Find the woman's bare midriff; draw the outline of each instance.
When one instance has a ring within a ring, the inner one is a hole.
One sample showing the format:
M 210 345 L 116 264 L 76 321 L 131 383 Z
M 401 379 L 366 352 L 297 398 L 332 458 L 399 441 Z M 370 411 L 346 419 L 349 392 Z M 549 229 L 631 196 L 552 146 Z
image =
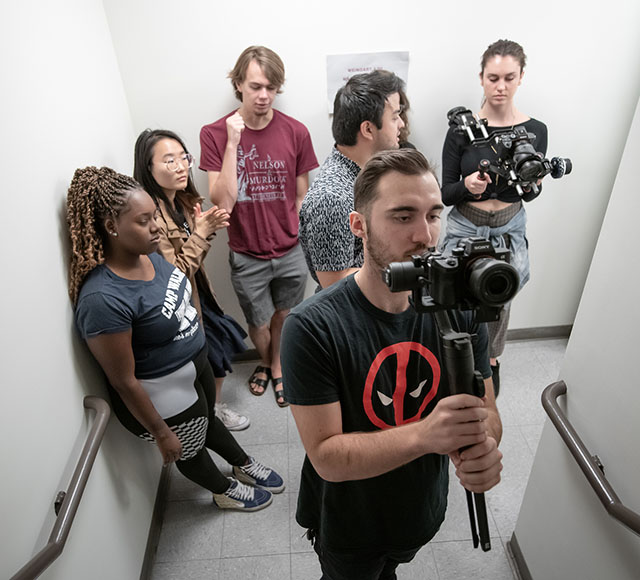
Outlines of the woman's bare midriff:
M 510 205 L 510 203 L 495 199 L 488 199 L 490 200 L 474 201 L 468 201 L 469 204 L 481 210 L 488 212 L 495 212 L 504 209 Z

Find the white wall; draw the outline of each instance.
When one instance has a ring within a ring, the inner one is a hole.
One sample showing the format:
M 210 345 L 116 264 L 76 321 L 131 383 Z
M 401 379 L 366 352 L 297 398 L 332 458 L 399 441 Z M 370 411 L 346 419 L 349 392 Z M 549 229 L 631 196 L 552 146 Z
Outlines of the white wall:
M 409 49 L 411 56 L 409 92 L 413 105 L 413 141 L 437 162 L 446 128 L 445 112 L 458 103 L 477 108 L 481 95 L 476 76 L 480 55 L 489 42 L 504 36 L 520 40 L 529 54 L 529 66 L 518 99 L 519 107 L 550 125 L 550 154 L 572 157 L 575 174 L 545 186 L 544 195 L 529 207 L 534 279 L 514 306 L 513 327 L 545 326 L 572 322 L 640 87 L 639 6 L 635 1 L 612 0 L 604 13 L 601 2 L 561 3 L 548 1 L 508 3 L 509 8 L 490 14 L 478 2 L 325 2 L 313 5 L 281 1 L 224 3 L 195 0 L 182 4 L 165 0 L 104 0 L 104 9 L 98 0 L 3 3 L 0 36 L 3 64 L 0 100 L 1 154 L 5 180 L 2 216 L 4 318 L 0 352 L 2 370 L 1 419 L 3 483 L 0 499 L 0 569 L 8 577 L 45 543 L 53 522 L 52 502 L 57 491 L 66 487 L 88 427 L 88 414 L 80 406 L 84 394 L 102 392 L 95 369 L 74 334 L 66 287 L 66 230 L 63 210 L 66 191 L 74 169 L 88 164 L 109 165 L 123 172 L 131 171 L 134 137 L 146 126 L 178 130 L 197 154 L 200 126 L 221 116 L 236 105 L 226 75 L 241 50 L 250 44 L 266 44 L 281 54 L 287 67 L 288 82 L 277 106 L 308 124 L 320 161 L 327 155 L 332 143 L 325 101 L 325 54 Z M 110 426 L 64 555 L 44 578 L 132 578 L 139 569 L 160 466 L 155 451 L 132 438 L 113 420 Z M 241 319 L 228 279 L 225 246 L 220 238 L 209 264 L 217 289 L 227 309 Z
M 640 187 L 637 182 L 637 164 L 640 157 L 640 100 L 598 242 L 560 375 L 567 385 L 567 396 L 560 398 L 559 402 L 590 453 L 598 455 L 604 466 L 606 476 L 623 503 L 632 510 L 640 514 L 640 462 L 638 458 L 640 393 L 638 388 L 637 339 L 640 316 L 638 304 L 637 246 L 630 242 L 637 229 L 636 217 L 640 211 Z M 516 527 L 515 534 L 531 574 L 537 580 L 552 578 L 590 580 L 637 580 L 640 569 L 640 538 L 608 516 L 551 423 L 547 421 L 539 445 Z
M 287 82 L 276 106 L 304 122 L 310 130 L 319 161 L 324 160 L 332 144 L 326 104 L 326 54 L 396 50 L 410 50 L 408 93 L 412 103 L 412 140 L 438 165 L 447 124 L 446 112 L 456 104 L 478 109 L 481 97 L 478 77 L 480 56 L 489 43 L 504 36 L 521 42 L 530 59 L 516 102 L 523 111 L 548 123 L 550 137 L 549 156 L 571 157 L 575 163 L 573 174 L 555 182 L 547 178 L 543 195 L 528 207 L 532 268 L 532 280 L 512 307 L 512 329 L 570 324 L 573 319 L 640 88 L 640 4 L 632 0 L 612 0 L 604 6 L 600 1 L 571 2 L 514 0 L 495 10 L 477 1 L 439 2 L 407 1 L 400 4 L 379 0 L 345 2 L 336 0 L 305 4 L 276 0 L 267 3 L 247 0 L 239 4 L 196 0 L 180 5 L 168 0 L 104 0 L 136 132 L 148 127 L 173 129 L 181 134 L 194 154 L 199 154 L 198 129 L 238 106 L 226 76 L 241 51 L 250 44 L 265 44 L 280 54 L 287 69 Z M 220 236 L 207 264 L 225 309 L 243 321 L 228 279 L 225 238 Z M 206 193 L 206 177 L 198 176 L 201 191 Z
M 53 501 L 58 490 L 66 489 L 94 412 L 84 411 L 82 401 L 86 394 L 106 394 L 89 356 L 75 336 L 66 280 L 67 233 L 64 217 L 66 192 L 75 168 L 87 165 L 107 165 L 128 173 L 132 164 L 128 149 L 134 134 L 102 4 L 99 0 L 59 0 L 55 2 L 4 2 L 0 30 L 0 51 L 3 55 L 0 116 L 3 193 L 0 234 L 3 246 L 1 364 L 2 381 L 0 430 L 2 474 L 2 492 L 0 496 L 0 576 L 8 578 L 45 545 L 54 523 Z M 90 578 L 94 579 L 135 578 L 139 574 L 159 475 L 159 457 L 153 448 L 124 431 L 114 418 L 109 427 L 63 555 L 42 577 L 52 579 Z

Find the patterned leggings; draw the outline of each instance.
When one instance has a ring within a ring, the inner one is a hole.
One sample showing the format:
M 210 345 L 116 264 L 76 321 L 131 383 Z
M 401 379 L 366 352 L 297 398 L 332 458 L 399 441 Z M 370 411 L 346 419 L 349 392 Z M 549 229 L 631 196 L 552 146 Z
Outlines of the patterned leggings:
M 182 444 L 183 448 L 181 459 L 176 462 L 176 467 L 184 476 L 214 493 L 222 493 L 228 489 L 229 481 L 219 470 L 208 452 L 207 448 L 217 453 L 231 465 L 244 465 L 248 457 L 231 434 L 216 416 L 214 411 L 215 397 L 215 381 L 212 369 L 207 359 L 207 351 L 205 347 L 193 361 L 196 368 L 196 379 L 193 385 L 199 398 L 192 406 L 172 417 L 165 419 L 166 424 L 176 433 Z M 145 440 L 154 441 L 153 437 L 132 415 L 113 388 L 109 388 L 115 414 L 126 429 Z

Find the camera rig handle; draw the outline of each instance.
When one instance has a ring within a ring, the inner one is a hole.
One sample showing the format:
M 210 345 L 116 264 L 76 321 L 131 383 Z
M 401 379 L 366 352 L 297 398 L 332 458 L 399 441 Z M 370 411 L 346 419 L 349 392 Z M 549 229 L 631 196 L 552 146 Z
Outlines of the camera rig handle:
M 491 166 L 490 161 L 487 159 L 483 159 L 479 162 L 478 167 L 478 171 L 481 179 L 484 179 L 485 174 L 490 170 Z
M 472 111 L 462 106 L 452 108 L 447 114 L 449 125 L 456 133 L 466 133 L 472 143 L 477 139 L 488 139 L 489 137 L 486 129 L 487 123 L 487 119 L 482 119 L 476 114 L 472 113 Z M 482 137 L 476 136 L 478 132 Z
M 470 333 L 454 331 L 447 310 L 433 312 L 440 335 L 445 369 L 447 374 L 451 394 L 469 394 L 480 397 L 484 396 L 485 391 L 482 376 L 474 367 L 474 359 Z M 483 551 L 489 551 L 491 546 L 484 493 L 475 493 L 465 490 L 470 521 L 474 549 L 480 545 Z

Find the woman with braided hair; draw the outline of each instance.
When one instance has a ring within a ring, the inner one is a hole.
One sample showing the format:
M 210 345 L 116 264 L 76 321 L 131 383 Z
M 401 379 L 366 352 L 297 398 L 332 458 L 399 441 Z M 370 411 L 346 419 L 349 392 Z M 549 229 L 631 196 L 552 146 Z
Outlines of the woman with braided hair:
M 206 340 L 196 311 L 191 302 L 191 284 L 183 272 L 156 253 L 160 240 L 160 228 L 156 221 L 157 209 L 153 200 L 135 180 L 106 168 L 86 167 L 75 172 L 67 196 L 67 216 L 71 237 L 71 249 L 69 294 L 75 307 L 76 325 L 92 353 L 106 374 L 115 414 L 124 426 L 137 436 L 156 443 L 166 465 L 174 461 L 181 474 L 212 492 L 214 501 L 219 507 L 252 511 L 271 504 L 272 494 L 284 490 L 284 483 L 279 475 L 246 454 L 214 413 L 215 395 L 214 376 L 207 358 Z M 218 453 L 233 466 L 233 477 L 224 478 L 210 457 L 207 447 Z
M 134 177 L 155 200 L 159 211 L 157 219 L 160 230 L 160 241 L 158 251 L 165 259 L 176 266 L 186 274 L 192 285 L 193 301 L 200 315 L 207 339 L 208 357 L 215 376 L 216 388 L 215 413 L 230 431 L 242 430 L 248 427 L 250 422 L 247 417 L 236 412 L 221 401 L 221 391 L 226 373 L 232 371 L 231 360 L 233 355 L 247 349 L 244 340 L 246 333 L 233 318 L 225 314 L 217 301 L 211 284 L 204 269 L 203 263 L 211 246 L 210 242 L 218 229 L 229 226 L 229 215 L 226 210 L 213 207 L 202 213 L 200 206 L 203 199 L 198 193 L 191 175 L 193 160 L 181 138 L 170 130 L 146 130 L 140 134 L 135 145 Z

